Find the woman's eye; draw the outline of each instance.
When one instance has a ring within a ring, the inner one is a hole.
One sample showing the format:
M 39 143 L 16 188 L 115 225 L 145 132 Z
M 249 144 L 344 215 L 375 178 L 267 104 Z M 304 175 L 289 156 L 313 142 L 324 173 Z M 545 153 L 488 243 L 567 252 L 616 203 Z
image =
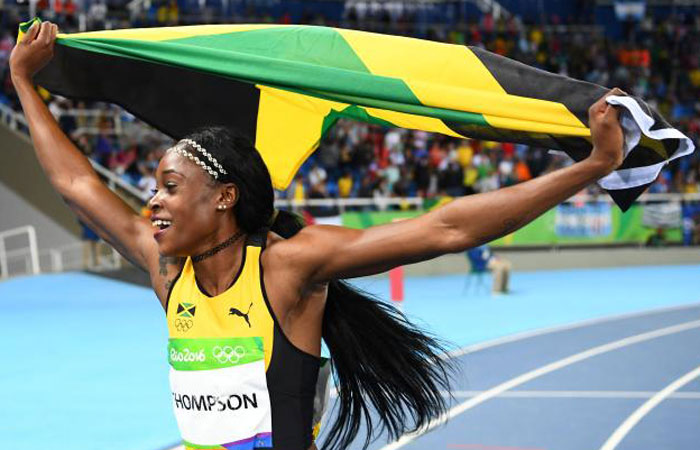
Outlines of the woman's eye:
M 172 191 L 176 186 L 175 184 L 166 184 L 165 186 L 168 191 Z

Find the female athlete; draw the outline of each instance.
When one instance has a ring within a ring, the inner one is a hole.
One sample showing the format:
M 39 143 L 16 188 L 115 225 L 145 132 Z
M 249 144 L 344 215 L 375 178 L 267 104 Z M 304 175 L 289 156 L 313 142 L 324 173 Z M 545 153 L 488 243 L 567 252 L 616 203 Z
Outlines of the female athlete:
M 602 98 L 588 110 L 593 149 L 588 158 L 565 168 L 508 188 L 461 198 L 418 218 L 360 230 L 331 226 L 303 227 L 291 214 L 274 211 L 270 176 L 259 154 L 247 140 L 224 128 L 210 127 L 195 131 L 169 149 L 157 168 L 157 188 L 148 204 L 152 212 L 150 220 L 136 214 L 101 182 L 86 158 L 63 133 L 34 89 L 32 78 L 52 57 L 57 26 L 47 22 L 33 26 L 13 51 L 10 60 L 12 78 L 27 118 L 36 154 L 52 184 L 79 217 L 137 267 L 149 272 L 155 293 L 165 309 L 170 336 L 168 350 L 173 407 L 186 447 L 228 449 L 271 448 L 282 450 L 313 449 L 316 404 L 322 337 L 330 349 L 338 393 L 338 412 L 324 445 L 329 448 L 347 448 L 362 425 L 369 431 L 385 429 L 394 437 L 422 426 L 443 413 L 446 407 L 441 391 L 448 387 L 449 365 L 438 342 L 411 325 L 401 314 L 338 280 L 383 272 L 391 268 L 469 249 L 514 231 L 621 165 L 623 136 L 615 109 Z

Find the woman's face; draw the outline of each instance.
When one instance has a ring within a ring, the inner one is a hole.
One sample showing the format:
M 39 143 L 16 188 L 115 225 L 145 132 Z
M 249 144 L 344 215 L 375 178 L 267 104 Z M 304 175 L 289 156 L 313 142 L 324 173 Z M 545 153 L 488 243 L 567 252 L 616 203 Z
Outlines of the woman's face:
M 232 204 L 228 204 L 225 211 L 217 210 L 217 206 L 227 202 L 224 186 L 214 181 L 209 174 L 188 159 L 172 151 L 168 151 L 161 160 L 156 171 L 156 190 L 148 205 L 152 212 L 151 220 L 154 227 L 154 237 L 158 244 L 160 254 L 164 256 L 189 256 L 201 253 L 217 244 L 220 239 L 216 234 L 223 216 L 230 217 Z

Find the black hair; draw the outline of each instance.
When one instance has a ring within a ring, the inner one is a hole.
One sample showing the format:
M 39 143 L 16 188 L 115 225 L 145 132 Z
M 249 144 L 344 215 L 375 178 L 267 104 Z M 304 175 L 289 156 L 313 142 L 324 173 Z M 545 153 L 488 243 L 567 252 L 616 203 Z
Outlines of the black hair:
M 332 280 L 329 285 L 322 327 L 322 336 L 330 352 L 333 372 L 339 400 L 336 406 L 335 419 L 325 435 L 323 449 L 346 449 L 355 438 L 363 424 L 367 432 L 364 443 L 365 448 L 384 431 L 393 439 L 426 426 L 432 420 L 446 414 L 447 405 L 443 393 L 449 390 L 453 367 L 441 342 L 410 323 L 406 316 L 393 306 L 341 280 Z M 234 213 L 239 226 L 248 233 L 267 227 L 284 238 L 291 238 L 305 226 L 303 219 L 295 214 L 280 210 L 271 225 L 274 209 L 274 196 L 269 173 L 260 155 L 246 138 L 222 127 L 207 127 L 196 131 L 188 136 L 209 151 L 229 173 L 217 181 L 235 183 L 240 194 Z
M 209 152 L 219 163 L 226 170 L 227 174 L 219 174 L 217 181 L 223 183 L 232 183 L 236 185 L 238 193 L 238 198 L 233 210 L 238 225 L 245 232 L 249 234 L 253 233 L 268 225 L 274 211 L 274 193 L 269 172 L 261 156 L 247 137 L 226 127 L 211 126 L 199 128 L 184 137 L 193 140 Z M 207 159 L 193 149 L 189 149 L 193 154 L 208 163 Z

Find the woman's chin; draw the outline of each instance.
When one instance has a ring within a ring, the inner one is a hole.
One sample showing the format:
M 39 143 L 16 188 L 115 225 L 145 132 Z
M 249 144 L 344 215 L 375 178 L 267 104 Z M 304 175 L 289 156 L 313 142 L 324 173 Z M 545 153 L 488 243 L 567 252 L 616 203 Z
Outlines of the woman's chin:
M 179 256 L 177 251 L 170 245 L 164 242 L 158 242 L 158 253 L 163 257 L 175 257 Z
M 190 253 L 180 248 L 174 247 L 173 245 L 166 242 L 158 242 L 158 252 L 161 257 L 172 258 L 184 258 L 190 255 Z

